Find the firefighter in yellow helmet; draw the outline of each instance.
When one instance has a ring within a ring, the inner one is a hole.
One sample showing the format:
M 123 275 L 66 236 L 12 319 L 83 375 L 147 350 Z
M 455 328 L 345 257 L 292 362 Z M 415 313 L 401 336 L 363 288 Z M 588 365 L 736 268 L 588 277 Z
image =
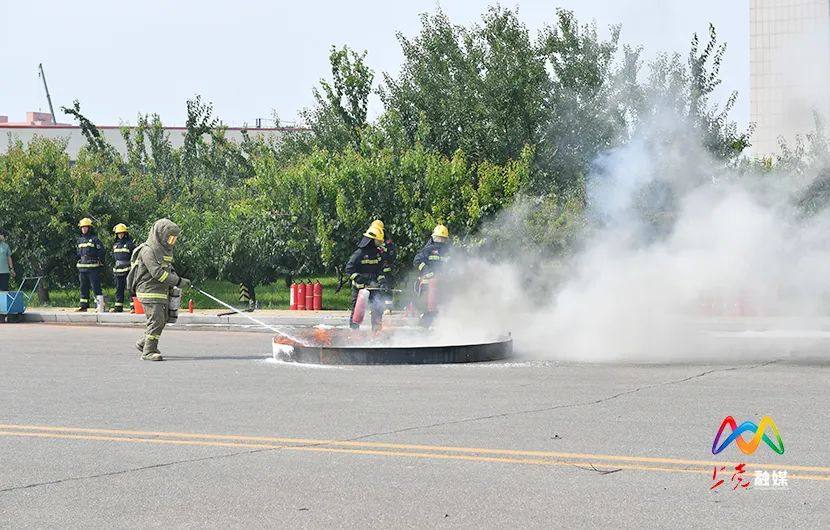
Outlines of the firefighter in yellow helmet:
M 115 263 L 113 269 L 113 273 L 116 286 L 116 299 L 112 312 L 123 312 L 124 308 L 126 284 L 126 279 L 130 269 L 130 260 L 132 253 L 136 246 L 133 239 L 129 234 L 127 226 L 123 223 L 119 223 L 112 229 L 116 236 L 116 240 L 113 244 L 113 254 Z M 130 308 L 132 313 L 132 302 L 130 302 Z
M 361 289 L 370 288 L 369 300 L 371 309 L 371 321 L 373 330 L 377 330 L 381 327 L 383 311 L 378 294 L 379 278 L 382 274 L 382 257 L 380 248 L 384 240 L 384 230 L 374 223 L 366 231 L 358 244 L 358 248 L 352 254 L 346 265 L 345 270 L 351 282 L 351 305 L 350 326 L 353 330 L 359 328 L 359 324 L 352 321 L 358 296 Z
M 77 268 L 79 276 L 80 290 L 80 303 L 77 312 L 86 312 L 90 305 L 90 287 L 96 298 L 96 306 L 99 313 L 104 311 L 104 305 L 100 275 L 103 269 L 105 249 L 102 243 L 95 233 L 92 220 L 86 216 L 78 224 L 81 233 L 77 240 Z
M 428 293 L 428 289 L 435 289 L 436 276 L 449 259 L 449 252 L 450 248 L 448 243 L 449 233 L 447 227 L 439 223 L 434 229 L 429 241 L 416 255 L 414 263 L 418 273 L 416 288 L 422 310 L 421 325 L 428 327 L 434 318 L 434 308 L 428 307 L 424 298 Z
M 397 258 L 397 249 L 382 221 L 379 219 L 373 221 L 371 226 L 381 229 L 384 233 L 384 242 L 379 248 L 381 255 L 381 274 L 377 277 L 382 291 L 381 296 L 384 312 L 391 312 L 393 304 L 392 290 L 395 286 L 395 279 L 393 275 L 395 262 Z

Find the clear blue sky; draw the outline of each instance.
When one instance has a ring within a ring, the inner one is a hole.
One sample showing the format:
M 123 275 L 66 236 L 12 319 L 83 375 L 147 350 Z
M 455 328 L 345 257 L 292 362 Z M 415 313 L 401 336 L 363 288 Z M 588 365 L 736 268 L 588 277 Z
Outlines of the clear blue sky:
M 186 99 L 198 93 L 214 104 L 218 116 L 230 125 L 253 124 L 256 117 L 270 117 L 273 108 L 285 122 L 295 119 L 299 109 L 312 105 L 312 89 L 328 71 L 328 49 L 333 44 L 368 50 L 368 63 L 376 71 L 376 82 L 381 79 L 380 72 L 397 72 L 402 57 L 395 32 L 413 35 L 419 30 L 418 13 L 434 10 L 439 3 L 454 22 L 466 25 L 476 21 L 491 2 L 466 0 L 443 1 L 290 1 L 144 0 L 139 2 L 42 0 L 38 1 L 0 0 L 0 113 L 18 122 L 28 110 L 48 110 L 36 68 L 43 61 L 56 108 L 78 98 L 86 115 L 99 124 L 134 123 L 137 113 L 158 112 L 167 125 L 183 124 Z M 692 32 L 705 33 L 711 20 L 729 46 L 722 70 L 722 97 L 733 89 L 741 93 L 733 117 L 744 125 L 749 120 L 748 0 L 523 0 L 501 4 L 519 8 L 521 17 L 533 31 L 553 21 L 555 7 L 571 8 L 581 20 L 595 19 L 601 28 L 621 22 L 623 41 L 644 46 L 648 57 L 663 49 L 686 53 Z

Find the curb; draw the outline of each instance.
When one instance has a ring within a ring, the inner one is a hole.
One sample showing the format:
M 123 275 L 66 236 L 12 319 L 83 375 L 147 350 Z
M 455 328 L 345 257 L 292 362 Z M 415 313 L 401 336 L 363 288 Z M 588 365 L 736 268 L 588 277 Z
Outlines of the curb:
M 133 326 L 142 326 L 146 323 L 144 315 L 125 313 L 101 313 L 39 312 L 23 312 L 22 317 L 22 322 L 33 323 L 50 323 L 82 325 L 99 325 L 103 324 Z M 252 314 L 254 318 L 266 324 L 276 326 L 304 326 L 308 327 L 322 324 L 335 326 L 346 325 L 348 321 L 348 313 L 338 311 L 331 314 L 322 314 L 318 313 L 299 316 L 273 316 Z M 254 325 L 256 324 L 240 315 L 219 316 L 215 315 L 200 315 L 180 314 L 177 323 L 183 326 L 191 325 L 220 326 L 231 326 Z

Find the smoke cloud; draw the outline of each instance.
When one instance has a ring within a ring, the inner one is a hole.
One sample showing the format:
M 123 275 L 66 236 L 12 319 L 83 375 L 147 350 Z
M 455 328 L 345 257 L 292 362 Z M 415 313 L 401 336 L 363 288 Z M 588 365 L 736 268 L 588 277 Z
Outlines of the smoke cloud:
M 711 158 L 698 139 L 677 117 L 666 113 L 630 141 L 598 156 L 586 181 L 588 229 L 582 234 L 578 251 L 566 259 L 533 246 L 526 237 L 526 224 L 535 207 L 533 198 L 525 198 L 499 216 L 486 230 L 509 235 L 508 251 L 480 250 L 455 258 L 453 285 L 464 285 L 449 294 L 434 328 L 440 342 L 474 342 L 511 332 L 517 354 L 527 357 L 564 360 L 677 362 L 686 360 L 779 355 L 781 351 L 751 352 L 719 335 L 727 322 L 733 332 L 785 317 L 790 327 L 809 329 L 812 318 L 825 315 L 830 291 L 830 248 L 828 215 L 803 216 L 793 202 L 807 182 L 784 174 L 755 175 L 729 167 Z

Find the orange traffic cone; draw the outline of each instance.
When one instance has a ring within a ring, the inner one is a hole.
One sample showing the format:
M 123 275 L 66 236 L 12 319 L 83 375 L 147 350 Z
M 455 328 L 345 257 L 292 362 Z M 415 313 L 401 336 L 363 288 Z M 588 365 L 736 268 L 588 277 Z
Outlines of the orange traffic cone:
M 133 297 L 134 306 L 136 315 L 137 314 L 145 314 L 145 312 L 143 306 L 138 298 Z

